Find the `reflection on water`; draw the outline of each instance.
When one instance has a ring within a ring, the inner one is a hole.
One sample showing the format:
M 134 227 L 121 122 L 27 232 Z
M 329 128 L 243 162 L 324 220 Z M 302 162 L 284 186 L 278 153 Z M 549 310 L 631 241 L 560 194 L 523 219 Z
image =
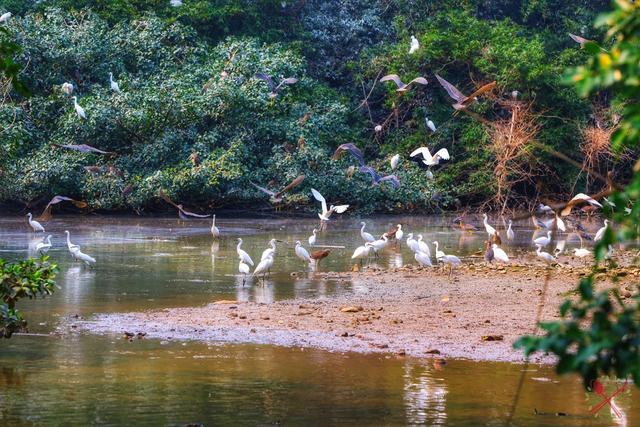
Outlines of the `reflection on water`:
M 522 365 L 449 361 L 446 365 L 410 359 L 246 345 L 216 345 L 138 340 L 128 341 L 111 337 L 67 335 L 47 337 L 18 336 L 0 343 L 0 424 L 181 424 L 192 423 L 248 425 L 282 423 L 293 425 L 312 424 L 404 425 L 408 424 L 469 425 L 504 423 Z M 48 254 L 60 267 L 58 292 L 44 300 L 26 301 L 22 307 L 33 331 L 46 333 L 56 328 L 62 316 L 206 304 L 222 298 L 267 303 L 286 298 L 317 298 L 343 292 L 365 293 L 369 290 L 340 277 L 328 279 L 314 273 L 293 252 L 296 239 L 305 243 L 317 220 L 221 219 L 217 221 L 224 237 L 212 243 L 208 221 L 179 222 L 173 219 L 58 217 L 45 225 L 54 245 Z M 589 402 L 576 378 L 565 378 L 557 382 L 528 381 L 516 417 L 520 425 L 610 425 L 610 417 L 593 418 L 588 412 Z M 422 233 L 426 242 L 439 241 L 444 251 L 468 257 L 480 250 L 486 237 L 483 231 L 468 235 L 450 227 L 450 218 L 424 217 L 397 218 L 377 217 L 367 220 L 367 230 L 377 236 L 399 222 L 407 232 Z M 360 244 L 360 220 L 347 218 L 330 222 L 328 232 L 318 234 L 318 244 L 337 246 L 321 264 L 321 271 L 350 271 L 352 251 Z M 21 259 L 33 253 L 42 236 L 29 231 L 23 218 L 0 218 L 0 255 L 7 259 Z M 238 271 L 235 238 L 244 238 L 243 248 L 257 261 L 271 238 L 283 240 L 278 246 L 272 274 L 264 280 L 248 276 L 245 285 Z M 399 267 L 414 260 L 405 243 L 386 249 L 373 263 L 382 268 Z M 516 241 L 504 243 L 509 252 L 530 250 L 534 234 L 527 223 L 515 224 Z M 99 261 L 94 269 L 73 261 L 66 247 L 64 229 L 71 230 L 71 240 Z M 639 393 L 628 390 L 614 400 L 631 425 L 640 425 L 639 408 L 630 406 Z M 537 368 L 529 377 L 554 378 L 550 368 Z M 580 244 L 578 239 L 566 234 L 565 253 Z M 533 415 L 534 408 L 543 413 L 567 412 L 571 416 Z

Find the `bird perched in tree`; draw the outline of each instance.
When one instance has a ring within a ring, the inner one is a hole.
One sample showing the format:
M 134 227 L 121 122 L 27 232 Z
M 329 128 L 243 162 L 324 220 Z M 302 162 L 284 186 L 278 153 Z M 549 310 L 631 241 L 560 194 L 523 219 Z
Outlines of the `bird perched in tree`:
M 368 173 L 372 180 L 372 185 L 379 185 L 385 182 L 389 183 L 395 188 L 399 188 L 401 184 L 399 180 L 396 175 L 390 175 L 382 176 L 377 173 L 372 167 L 366 166 L 362 166 L 358 169 L 362 173 Z
M 75 200 L 71 198 L 64 196 L 57 195 L 52 198 L 43 211 L 39 217 L 40 220 L 47 221 L 51 219 L 52 215 L 52 210 L 53 206 L 64 201 L 68 201 L 72 203 L 80 209 L 85 209 L 88 205 L 86 202 L 82 201 Z
M 32 219 L 32 214 L 29 212 L 27 215 L 29 224 L 32 228 L 34 232 L 45 232 L 44 228 L 39 222 Z
M 269 96 L 273 98 L 277 96 L 284 86 L 282 85 L 292 85 L 297 83 L 298 79 L 291 77 L 287 78 L 283 78 L 277 86 L 272 77 L 264 73 L 255 73 L 255 77 L 266 82 L 270 90 Z
M 187 220 L 194 218 L 208 218 L 211 214 L 201 215 L 203 214 L 198 214 L 188 211 L 184 209 L 182 204 L 177 204 L 172 201 L 161 188 L 159 191 L 159 195 L 164 201 L 173 206 L 178 210 L 178 214 L 180 219 Z
M 114 155 L 117 153 L 104 151 L 88 145 L 84 144 L 53 144 L 54 147 L 62 148 L 70 150 L 78 151 L 84 153 L 92 153 L 108 155 Z
M 410 44 L 409 54 L 412 54 L 417 51 L 420 47 L 419 41 L 417 39 L 414 35 L 411 35 L 411 39 Z
M 365 166 L 364 156 L 359 148 L 352 143 L 348 143 L 344 144 L 341 144 L 335 151 L 331 158 L 333 160 L 337 160 L 341 158 L 346 151 L 353 156 L 358 162 L 360 166 Z
M 448 151 L 446 148 L 442 148 L 439 150 L 432 156 L 428 148 L 423 146 L 416 149 L 410 154 L 410 158 L 415 161 L 420 165 L 425 165 L 423 166 L 429 167 L 440 164 L 441 160 L 449 160 L 450 156 Z
M 468 96 L 465 95 L 453 85 L 437 74 L 436 73 L 436 78 L 441 85 L 446 91 L 450 97 L 457 102 L 452 107 L 458 110 L 466 109 L 468 107 L 481 95 L 491 91 L 496 85 L 496 81 L 484 85 Z
M 395 154 L 395 155 L 391 157 L 390 162 L 391 169 L 394 170 L 397 168 L 400 159 L 400 155 L 399 154 Z
M 170 5 L 173 7 L 179 7 L 183 5 L 182 0 L 170 0 Z
M 396 85 L 398 87 L 397 92 L 403 92 L 407 91 L 412 84 L 428 85 L 427 80 L 423 77 L 419 77 L 415 78 L 405 85 L 401 80 L 398 75 L 394 74 L 390 74 L 381 78 L 379 82 L 393 81 Z
M 381 125 L 377 125 L 374 127 L 374 131 L 377 133 L 381 132 L 383 128 L 382 127 Z
M 74 87 L 72 83 L 66 82 L 62 84 L 61 87 L 62 92 L 68 95 L 70 95 L 73 93 Z
M 86 120 L 86 114 L 84 109 L 78 104 L 76 95 L 72 97 L 74 103 L 74 107 L 79 118 Z
M 260 186 L 252 182 L 250 182 L 254 187 L 261 191 L 270 196 L 270 203 L 282 203 L 284 194 L 288 192 L 302 183 L 305 179 L 305 175 L 300 175 L 297 177 L 282 189 L 278 192 L 274 192 L 266 188 Z
M 571 33 L 568 33 L 569 37 L 574 41 L 579 44 L 583 48 L 586 43 L 588 43 L 593 42 L 593 41 Z
M 318 271 L 320 261 L 325 258 L 331 253 L 330 249 L 323 249 L 325 250 L 321 250 L 315 251 L 310 254 L 310 258 L 315 261 L 315 271 Z
M 0 16 L 0 23 L 2 23 L 3 24 L 8 22 L 12 15 L 12 13 L 11 12 L 7 12 L 1 15 Z
M 427 117 L 425 117 L 425 121 L 427 128 L 431 130 L 434 134 L 436 131 L 437 130 L 435 125 L 434 122 Z
M 111 71 L 109 74 L 110 84 L 110 86 L 111 90 L 117 93 L 121 93 L 121 91 L 118 84 L 113 78 L 113 74 Z

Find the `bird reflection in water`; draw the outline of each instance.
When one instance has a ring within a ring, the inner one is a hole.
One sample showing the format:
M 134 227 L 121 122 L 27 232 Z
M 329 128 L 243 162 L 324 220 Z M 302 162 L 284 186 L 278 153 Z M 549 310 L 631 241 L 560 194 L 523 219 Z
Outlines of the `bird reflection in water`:
M 433 372 L 428 366 L 408 361 L 404 365 L 403 384 L 404 382 L 403 398 L 405 406 L 406 423 L 410 425 L 420 425 L 428 423 L 431 425 L 444 425 L 446 421 L 446 399 L 447 391 L 443 379 L 433 377 Z

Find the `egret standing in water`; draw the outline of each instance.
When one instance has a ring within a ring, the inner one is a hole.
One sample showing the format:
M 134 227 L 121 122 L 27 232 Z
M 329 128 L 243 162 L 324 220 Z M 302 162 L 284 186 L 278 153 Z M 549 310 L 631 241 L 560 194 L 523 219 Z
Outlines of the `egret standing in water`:
M 241 246 L 243 242 L 242 238 L 238 238 L 237 252 L 239 259 L 248 264 L 252 266 L 254 265 L 254 263 L 251 258 L 247 252 L 241 249 Z
M 369 233 L 364 231 L 365 227 L 366 227 L 366 223 L 364 221 L 360 223 L 362 227 L 360 233 L 360 234 L 362 238 L 365 242 L 372 242 L 376 240 L 374 236 Z
M 276 246 L 276 242 L 282 242 L 279 240 L 275 239 L 271 239 L 269 242 L 270 248 L 265 249 L 263 252 L 261 257 L 261 261 L 267 258 L 268 257 L 275 257 Z
M 42 255 L 47 253 L 52 246 L 51 239 L 52 235 L 48 235 L 45 240 L 46 240 L 46 244 L 45 242 L 38 243 L 36 247 L 36 251 L 40 254 Z
M 406 243 L 410 250 L 411 249 L 414 253 L 417 252 L 419 250 L 418 245 L 418 243 L 416 239 L 414 239 L 413 233 L 409 233 L 406 240 Z
M 32 215 L 33 214 L 29 213 L 27 215 L 29 224 L 35 232 L 45 232 L 44 228 L 39 222 L 32 219 Z
M 96 263 L 96 260 L 92 257 L 84 253 L 78 248 L 78 249 L 74 251 L 74 256 L 76 259 L 81 261 L 85 263 L 86 265 L 91 266 L 91 265 Z
M 296 241 L 295 250 L 296 256 L 302 260 L 309 263 L 311 262 L 310 254 L 308 252 L 302 245 L 300 241 Z
M 490 237 L 494 235 L 495 235 L 496 231 L 494 227 L 491 226 L 488 222 L 488 217 L 486 213 L 483 213 L 483 222 L 485 229 L 489 236 Z
M 253 273 L 254 277 L 260 274 L 262 274 L 262 281 L 264 285 L 265 276 L 270 269 L 274 262 L 274 260 L 273 255 L 268 255 L 265 259 L 261 260 L 259 264 L 256 267 Z
M 250 269 L 249 265 L 245 263 L 242 259 L 240 259 L 239 264 L 238 270 L 243 276 L 243 281 L 242 283 L 244 287 L 244 285 L 246 280 L 246 276 L 250 273 Z
M 510 240 L 514 240 L 515 236 L 515 234 L 513 230 L 512 229 L 512 220 L 509 220 L 507 233 L 507 239 Z
M 219 238 L 220 234 L 220 232 L 219 228 L 215 225 L 216 219 L 216 215 L 214 214 L 213 216 L 211 228 L 211 232 L 213 239 L 215 239 Z
M 317 238 L 317 234 L 318 230 L 314 228 L 312 232 L 312 235 L 308 238 L 308 242 L 310 246 L 315 246 L 315 245 Z
M 359 246 L 354 252 L 351 258 L 351 259 L 355 260 L 356 259 L 360 259 L 360 265 L 362 265 L 363 261 L 363 259 L 369 257 L 372 246 L 373 246 L 371 242 L 365 242 L 364 246 Z
M 75 254 L 77 250 L 80 250 L 80 246 L 72 243 L 70 240 L 70 234 L 68 230 L 65 230 L 65 231 L 67 242 L 68 249 L 74 259 L 77 258 Z
M 85 110 L 78 104 L 76 96 L 73 96 L 74 107 L 77 114 L 79 118 L 87 120 L 86 119 L 86 117 Z

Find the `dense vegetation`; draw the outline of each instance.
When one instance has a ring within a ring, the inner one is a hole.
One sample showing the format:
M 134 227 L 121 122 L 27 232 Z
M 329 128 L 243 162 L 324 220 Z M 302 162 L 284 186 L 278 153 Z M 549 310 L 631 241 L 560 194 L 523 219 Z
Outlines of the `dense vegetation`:
M 577 98 L 574 88 L 564 85 L 560 76 L 567 67 L 583 62 L 588 54 L 567 36 L 567 31 L 600 40 L 602 36 L 591 24 L 598 13 L 608 7 L 608 1 L 529 0 L 525 1 L 474 0 L 417 2 L 412 0 L 323 2 L 319 1 L 182 0 L 183 6 L 173 7 L 168 0 L 59 0 L 43 2 L 0 0 L 0 12 L 14 12 L 0 37 L 23 48 L 9 52 L 23 68 L 20 76 L 32 94 L 29 98 L 4 87 L 0 115 L 3 142 L 0 146 L 0 201 L 38 205 L 57 193 L 87 201 L 91 209 L 144 211 L 161 207 L 157 194 L 161 187 L 174 199 L 204 210 L 245 205 L 266 198 L 249 184 L 249 180 L 276 189 L 302 173 L 307 179 L 285 201 L 289 208 L 309 202 L 309 188 L 315 187 L 331 200 L 351 203 L 361 211 L 431 210 L 486 202 L 495 207 L 528 203 L 537 195 L 571 192 L 575 184 L 582 189 L 589 185 L 581 171 L 534 148 L 533 140 L 582 160 L 586 128 L 611 126 L 618 107 L 606 94 L 590 99 Z M 388 158 L 399 152 L 403 158 L 397 171 L 402 187 L 374 186 L 365 174 L 346 172 L 353 159 L 330 160 L 331 151 L 344 142 L 355 142 L 364 152 L 367 162 L 383 173 L 391 173 Z M 508 101 L 512 90 L 519 91 L 531 132 L 513 158 L 504 153 L 494 123 L 502 123 L 514 114 Z M 496 79 L 498 88 L 471 108 L 476 116 L 453 112 L 450 100 L 434 78 L 436 72 L 468 93 L 481 84 Z M 408 152 L 422 145 L 449 148 L 453 161 L 434 170 L 434 181 L 408 159 Z M 392 85 L 377 82 L 377 77 L 393 72 L 407 80 L 422 74 L 430 83 L 399 96 Z M 300 79 L 272 99 L 265 83 L 254 77 L 255 72 Z M 56 148 L 56 144 L 87 144 L 116 155 L 87 154 Z M 68 81 L 88 117 L 83 121 L 76 115 L 71 97 L 60 89 Z M 612 158 L 604 157 L 594 167 L 603 171 L 613 169 Z M 409 55 L 409 35 L 416 35 L 422 48 Z M 121 94 L 109 90 L 110 71 L 121 87 Z M 85 171 L 83 166 L 115 166 L 98 173 Z M 439 128 L 434 134 L 425 127 L 425 115 Z M 627 179 L 623 168 L 614 169 L 621 179 Z

